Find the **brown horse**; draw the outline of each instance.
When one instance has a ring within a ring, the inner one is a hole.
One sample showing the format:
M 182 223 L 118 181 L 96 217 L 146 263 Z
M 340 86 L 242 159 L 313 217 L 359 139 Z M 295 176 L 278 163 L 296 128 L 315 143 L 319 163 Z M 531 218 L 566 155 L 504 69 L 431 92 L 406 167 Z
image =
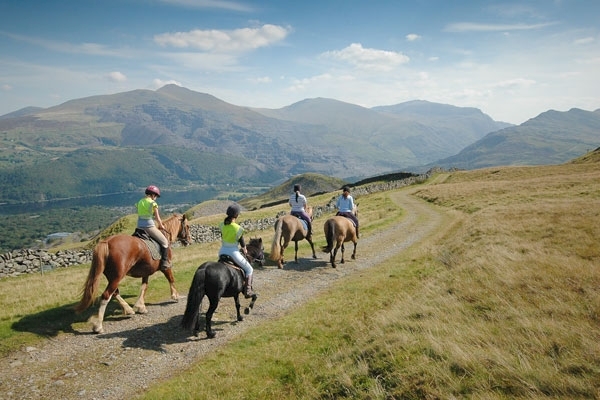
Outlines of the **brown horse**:
M 330 218 L 324 223 L 324 232 L 327 245 L 323 247 L 323 251 L 330 254 L 330 261 L 333 268 L 336 268 L 335 259 L 339 248 L 341 247 L 341 263 L 345 263 L 344 256 L 344 243 L 351 241 L 353 242 L 353 252 L 351 256 L 352 260 L 356 258 L 356 249 L 358 239 L 356 235 L 356 229 L 352 220 L 346 217 L 337 215 Z M 354 215 L 358 214 L 356 206 L 353 211 Z
M 250 264 L 256 263 L 262 267 L 265 261 L 264 252 L 264 248 L 262 238 L 251 238 L 247 245 L 247 252 L 246 257 Z
M 149 276 L 159 270 L 160 257 L 153 257 L 145 241 L 135 236 L 122 234 L 112 236 L 99 242 L 94 249 L 92 261 L 88 276 L 83 288 L 80 302 L 74 310 L 79 313 L 90 307 L 96 298 L 99 280 L 102 273 L 107 277 L 108 284 L 101 296 L 100 306 L 97 315 L 90 318 L 94 333 L 103 333 L 102 323 L 107 305 L 114 295 L 122 308 L 125 315 L 132 315 L 136 312 L 142 314 L 147 312 L 144 299 L 148 284 Z M 191 244 L 189 224 L 185 215 L 175 214 L 162 222 L 166 229 L 163 233 L 171 243 L 178 239 L 183 245 Z M 136 278 L 142 278 L 142 282 L 140 294 L 133 308 L 120 296 L 118 286 L 120 282 L 126 275 Z M 171 298 L 177 301 L 179 297 L 174 285 L 174 279 L 172 268 L 168 268 L 162 271 L 170 284 Z M 169 247 L 169 259 L 172 251 Z
M 299 261 L 298 260 L 297 254 L 298 250 L 298 241 L 305 239 L 309 242 L 312 250 L 313 258 L 317 259 L 315 252 L 314 245 L 311 238 L 306 237 L 308 232 L 302 220 L 299 218 L 290 214 L 286 214 L 278 218 L 275 224 L 275 235 L 274 235 L 271 248 L 270 259 L 278 262 L 278 268 L 282 269 L 284 262 L 284 252 L 290 241 L 294 241 L 295 245 L 295 262 Z M 311 222 L 313 217 L 312 212 L 313 212 L 312 207 L 308 206 L 306 210 L 307 214 L 311 217 Z

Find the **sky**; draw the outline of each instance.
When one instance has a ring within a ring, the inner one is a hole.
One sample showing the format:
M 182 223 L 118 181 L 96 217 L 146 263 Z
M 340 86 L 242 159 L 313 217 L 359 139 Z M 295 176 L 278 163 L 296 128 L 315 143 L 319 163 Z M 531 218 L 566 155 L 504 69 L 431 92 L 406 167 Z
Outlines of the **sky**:
M 548 110 L 567 111 L 573 107 L 593 111 L 600 108 L 600 0 L 473 1 L 423 0 L 305 0 L 301 1 L 201 0 L 0 0 L 0 116 L 28 106 L 51 107 L 73 99 L 144 89 L 156 90 L 166 84 L 176 84 L 191 90 L 209 94 L 234 105 L 278 109 L 308 98 L 329 98 L 366 107 L 398 104 L 414 99 L 479 109 L 495 120 L 520 124 Z

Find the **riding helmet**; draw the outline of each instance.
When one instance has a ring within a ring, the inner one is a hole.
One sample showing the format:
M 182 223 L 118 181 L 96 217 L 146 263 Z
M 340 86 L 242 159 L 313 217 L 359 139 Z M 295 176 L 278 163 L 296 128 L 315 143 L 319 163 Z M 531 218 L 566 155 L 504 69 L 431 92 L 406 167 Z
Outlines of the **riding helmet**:
M 350 192 L 350 190 L 349 186 L 345 185 L 344 187 L 343 185 L 342 191 L 345 192 Z
M 151 185 L 146 188 L 145 193 L 146 195 L 153 194 L 158 195 L 156 196 L 160 197 L 160 191 L 158 187 L 154 185 Z
M 235 218 L 239 216 L 240 212 L 240 208 L 237 204 L 233 204 L 229 206 L 226 211 L 226 215 L 231 218 Z

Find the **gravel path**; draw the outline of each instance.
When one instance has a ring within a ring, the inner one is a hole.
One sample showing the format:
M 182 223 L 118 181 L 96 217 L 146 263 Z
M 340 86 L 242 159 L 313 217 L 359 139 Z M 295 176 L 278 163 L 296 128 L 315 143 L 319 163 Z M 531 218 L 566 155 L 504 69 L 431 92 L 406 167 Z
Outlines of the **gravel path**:
M 357 250 L 357 260 L 350 260 L 351 248 L 346 250 L 346 263 L 334 269 L 327 263 L 328 255 L 318 250 L 316 260 L 311 259 L 309 250 L 299 253 L 299 263 L 288 262 L 282 271 L 271 265 L 255 271 L 255 288 L 260 294 L 255 307 L 243 322 L 237 323 L 232 299 L 222 299 L 214 318 L 214 328 L 218 331 L 215 339 L 206 339 L 203 331 L 198 338 L 178 327 L 187 302 L 185 297 L 178 302 L 167 301 L 148 305 L 148 314 L 129 317 L 112 316 L 104 322 L 105 334 L 92 335 L 89 327 L 48 340 L 37 348 L 26 348 L 3 359 L 0 365 L 0 399 L 126 399 L 142 392 L 157 379 L 174 375 L 208 353 L 238 336 L 246 330 L 283 315 L 342 277 L 379 264 L 421 240 L 440 226 L 441 216 L 432 207 L 409 195 L 408 189 L 392 192 L 393 200 L 406 209 L 406 218 L 394 228 L 372 234 L 359 240 Z M 293 259 L 293 244 L 286 252 L 286 259 Z M 182 282 L 177 290 L 188 290 Z M 249 300 L 242 300 L 243 308 Z M 208 306 L 205 300 L 203 310 Z

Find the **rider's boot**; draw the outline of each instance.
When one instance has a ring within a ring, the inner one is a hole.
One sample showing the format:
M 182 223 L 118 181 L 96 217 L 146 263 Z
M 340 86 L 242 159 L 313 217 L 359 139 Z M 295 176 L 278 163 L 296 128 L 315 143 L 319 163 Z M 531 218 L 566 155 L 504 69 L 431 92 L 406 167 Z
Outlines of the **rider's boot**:
M 252 289 L 253 274 L 252 274 L 247 277 L 245 288 L 245 292 L 244 294 L 245 298 L 250 298 L 255 295 L 255 294 Z
M 161 270 L 165 270 L 171 267 L 168 257 L 169 249 L 168 247 L 162 247 L 161 245 L 161 255 L 160 268 Z

